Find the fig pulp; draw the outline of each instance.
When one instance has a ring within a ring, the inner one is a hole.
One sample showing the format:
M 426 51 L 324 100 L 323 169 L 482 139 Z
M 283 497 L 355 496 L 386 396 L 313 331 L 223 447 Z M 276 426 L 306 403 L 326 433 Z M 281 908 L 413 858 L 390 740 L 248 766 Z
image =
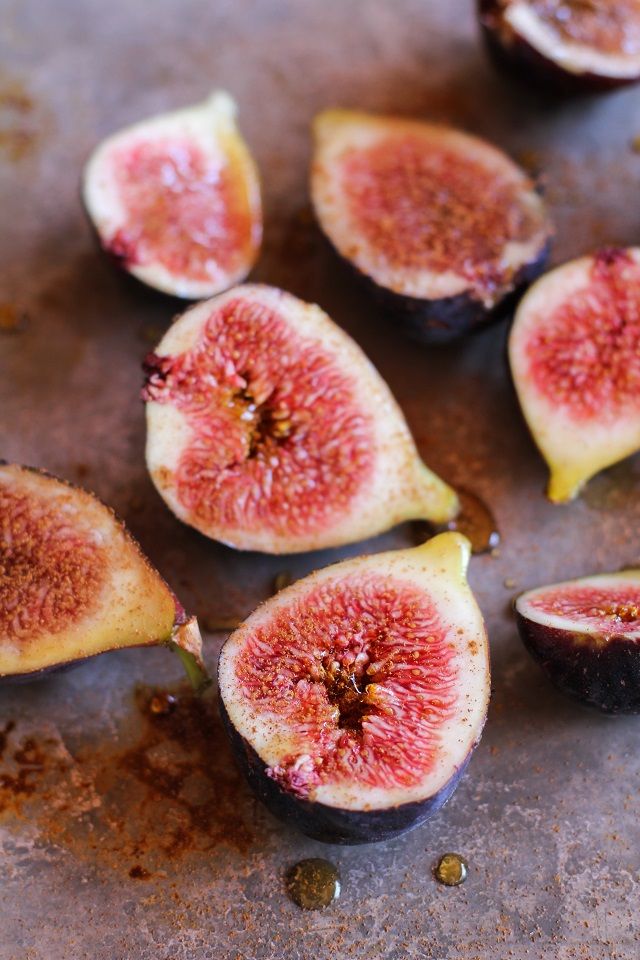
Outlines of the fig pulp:
M 211 296 L 244 279 L 256 260 L 261 240 L 262 226 L 259 181 L 255 164 L 235 124 L 236 106 L 227 94 L 218 90 L 202 104 L 142 121 L 107 138 L 93 153 L 85 169 L 83 193 L 85 205 L 104 249 L 113 255 L 126 270 L 151 287 L 175 296 L 192 299 Z
M 521 407 L 536 442 L 552 471 L 547 495 L 554 503 L 572 500 L 585 482 L 597 472 L 640 449 L 640 249 L 608 250 L 570 262 L 548 273 L 533 286 L 518 307 L 510 337 L 509 352 L 511 368 Z
M 114 649 L 163 643 L 177 650 L 195 687 L 207 682 L 201 655 L 201 639 L 195 618 L 188 619 L 177 599 L 112 512 L 92 495 L 40 471 L 11 464 L 0 464 L 0 677 L 28 677 Z
M 353 559 L 324 569 L 286 588 L 263 604 L 223 645 L 219 665 L 221 708 L 237 758 L 253 788 L 273 813 L 313 838 L 336 843 L 366 843 L 399 835 L 431 817 L 450 797 L 480 736 L 485 719 L 489 694 L 488 649 L 482 617 L 465 578 L 471 548 L 465 538 L 454 532 L 439 535 L 418 548 Z
M 315 148 L 311 180 L 312 199 L 320 226 L 340 255 L 372 284 L 412 335 L 426 341 L 445 341 L 468 331 L 497 312 L 507 297 L 539 274 L 546 257 L 550 228 L 542 202 L 531 181 L 505 154 L 482 140 L 453 129 L 405 119 L 377 116 L 343 110 L 321 112 L 314 122 Z
M 524 78 L 566 92 L 605 89 L 637 81 L 640 77 L 640 3 L 636 0 L 479 0 L 478 5 L 481 25 L 490 50 L 499 63 L 512 68 Z
M 191 308 L 174 323 L 146 363 L 147 463 L 153 482 L 175 515 L 208 536 L 238 548 L 285 554 L 352 542 L 379 533 L 404 520 L 421 518 L 443 523 L 457 512 L 457 495 L 422 464 L 405 421 L 388 388 L 358 346 L 318 308 L 272 287 L 247 284 Z
M 519 632 L 527 648 L 560 690 L 577 700 L 608 714 L 640 714 L 640 568 L 613 573 L 593 576 L 530 590 L 517 599 L 515 607 Z

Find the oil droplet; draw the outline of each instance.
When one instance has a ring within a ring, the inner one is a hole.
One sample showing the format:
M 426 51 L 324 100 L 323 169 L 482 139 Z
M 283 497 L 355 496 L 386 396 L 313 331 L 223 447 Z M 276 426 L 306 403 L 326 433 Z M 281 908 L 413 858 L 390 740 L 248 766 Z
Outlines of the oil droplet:
M 468 872 L 468 864 L 462 856 L 456 853 L 445 853 L 440 859 L 434 871 L 434 875 L 439 882 L 448 886 L 456 886 L 461 884 L 466 880 Z
M 293 581 L 291 574 L 287 571 L 280 571 L 274 579 L 273 588 L 273 593 L 276 594 L 290 585 Z
M 447 525 L 447 529 L 458 531 L 469 539 L 474 554 L 484 553 L 495 549 L 500 542 L 500 536 L 495 518 L 489 507 L 475 494 L 465 489 L 458 489 L 458 494 L 460 502 L 460 513 Z
M 319 858 L 309 858 L 301 861 L 292 867 L 287 874 L 286 881 L 287 892 L 292 900 L 302 909 L 313 910 L 325 908 L 340 896 L 341 888 L 339 872 L 336 866 L 329 861 Z
M 165 716 L 173 712 L 177 705 L 178 701 L 174 695 L 164 692 L 159 692 L 151 697 L 149 704 L 149 709 L 150 713 L 156 716 Z

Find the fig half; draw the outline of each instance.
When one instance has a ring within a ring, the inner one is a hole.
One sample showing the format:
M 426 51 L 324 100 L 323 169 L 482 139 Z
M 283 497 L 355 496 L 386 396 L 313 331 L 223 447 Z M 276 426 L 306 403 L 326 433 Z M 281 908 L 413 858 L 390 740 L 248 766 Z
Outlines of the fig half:
M 500 63 L 512 68 L 524 78 L 567 92 L 577 92 L 611 88 L 637 81 L 640 77 L 640 2 L 636 0 L 479 0 L 478 5 L 481 25 L 490 50 Z
M 177 650 L 195 687 L 203 686 L 207 679 L 201 655 L 201 638 L 195 618 L 188 619 L 174 595 L 112 512 L 92 495 L 43 472 L 13 464 L 0 464 L 0 677 L 28 678 L 105 652 L 126 647 L 165 644 Z
M 541 199 L 527 175 L 496 147 L 460 131 L 421 122 L 343 110 L 328 110 L 318 115 L 314 123 L 315 148 L 311 180 L 312 199 L 320 226 L 340 255 L 368 280 L 414 336 L 427 342 L 447 341 L 485 322 L 512 293 L 538 275 L 545 261 L 551 229 Z
M 223 645 L 219 665 L 221 709 L 238 761 L 254 790 L 274 814 L 313 838 L 332 843 L 367 843 L 398 836 L 430 818 L 452 794 L 481 735 L 489 698 L 488 648 L 482 617 L 465 577 L 470 553 L 469 542 L 458 533 L 444 533 L 417 548 L 354 559 L 323 569 L 285 589 L 263 604 Z
M 246 278 L 257 257 L 262 236 L 262 221 L 259 182 L 256 166 L 237 128 L 235 103 L 226 92 L 216 91 L 202 104 L 145 120 L 112 135 L 98 146 L 85 167 L 83 191 L 84 203 L 104 249 L 115 257 L 122 267 L 149 286 L 178 297 L 196 299 L 211 296 Z
M 422 464 L 406 423 L 389 390 L 360 348 L 318 308 L 275 288 L 247 284 L 191 308 L 176 321 L 146 361 L 147 463 L 154 484 L 175 515 L 208 536 L 240 549 L 277 553 L 290 553 L 346 544 L 381 532 L 404 520 L 421 518 L 437 522 L 449 521 L 459 509 L 456 494 Z
M 592 576 L 533 589 L 517 598 L 515 606 L 519 632 L 527 648 L 559 689 L 573 698 L 608 714 L 640 714 L 640 569 L 630 569 L 619 572 Z
M 640 449 L 640 249 L 607 249 L 568 263 L 548 273 L 531 288 L 518 307 L 510 336 L 509 354 L 512 373 L 521 406 L 536 443 L 552 471 L 547 494 L 554 503 L 572 500 L 589 477 Z

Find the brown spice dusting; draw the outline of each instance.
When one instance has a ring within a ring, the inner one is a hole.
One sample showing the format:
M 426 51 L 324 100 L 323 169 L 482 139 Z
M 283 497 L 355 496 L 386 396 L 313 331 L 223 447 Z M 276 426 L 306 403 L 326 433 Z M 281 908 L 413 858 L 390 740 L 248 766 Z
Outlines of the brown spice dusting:
M 3 485 L 0 489 L 0 635 L 13 643 L 32 642 L 47 632 L 56 633 L 66 625 L 77 622 L 92 609 L 106 573 L 106 557 L 89 538 L 86 531 L 76 532 L 61 508 L 64 500 L 59 497 L 51 506 L 42 498 L 14 491 Z
M 183 688 L 172 695 L 176 707 L 166 716 L 149 715 L 149 703 L 159 692 L 140 687 L 134 696 L 141 716 L 135 740 L 122 744 L 109 737 L 71 756 L 58 738 L 36 734 L 24 736 L 10 721 L 0 728 L 0 816 L 27 819 L 37 828 L 40 838 L 67 849 L 78 861 L 95 862 L 118 872 L 124 869 L 132 879 L 148 880 L 164 869 L 167 873 L 178 858 L 215 849 L 222 845 L 243 855 L 253 843 L 255 813 L 246 787 L 236 768 L 213 700 L 200 698 Z
M 340 896 L 341 886 L 339 872 L 335 865 L 322 858 L 309 858 L 301 861 L 292 867 L 286 878 L 286 888 L 291 899 L 302 909 L 313 910 L 325 908 Z
M 32 116 L 35 104 L 30 96 L 19 81 L 4 82 L 0 88 L 0 150 L 12 161 L 17 162 L 29 155 L 34 149 L 37 139 Z
M 9 334 L 22 332 L 26 328 L 28 320 L 26 313 L 14 304 L 10 303 L 0 303 L 0 333 L 5 333 Z

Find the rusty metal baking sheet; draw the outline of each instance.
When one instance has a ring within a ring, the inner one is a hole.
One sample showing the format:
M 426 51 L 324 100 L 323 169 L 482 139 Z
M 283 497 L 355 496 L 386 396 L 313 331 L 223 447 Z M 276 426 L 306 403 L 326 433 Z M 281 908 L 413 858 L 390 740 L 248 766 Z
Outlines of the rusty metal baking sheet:
M 153 490 L 143 466 L 143 418 L 139 395 L 141 359 L 168 324 L 178 305 L 120 275 L 96 249 L 78 201 L 81 163 L 98 140 L 127 122 L 199 100 L 216 85 L 229 89 L 240 104 L 240 122 L 264 175 L 266 244 L 254 276 L 318 302 L 358 340 L 385 376 L 405 411 L 427 463 L 450 481 L 470 487 L 493 506 L 504 539 L 498 555 L 474 558 L 470 577 L 489 624 L 493 662 L 493 697 L 485 735 L 455 796 L 434 821 L 400 840 L 367 848 L 326 848 L 290 831 L 260 808 L 239 780 L 215 719 L 213 697 L 200 706 L 181 693 L 179 665 L 165 651 L 122 651 L 39 683 L 2 690 L 0 706 L 0 960 L 179 960 L 299 960 L 435 958 L 439 960 L 636 960 L 640 953 L 640 828 L 638 722 L 591 715 L 557 696 L 522 649 L 509 609 L 513 594 L 529 586 L 639 561 L 640 461 L 635 457 L 593 480 L 581 501 L 554 508 L 541 496 L 546 474 L 517 410 L 506 369 L 504 325 L 446 349 L 421 348 L 403 339 L 342 271 L 317 236 L 308 209 L 309 122 L 316 110 L 332 104 L 443 119 L 490 138 L 542 173 L 557 231 L 553 257 L 557 262 L 602 243 L 632 244 L 640 235 L 640 158 L 630 146 L 640 129 L 638 89 L 569 104 L 546 102 L 496 76 L 481 50 L 469 0 L 0 0 L 0 327 L 20 327 L 0 332 L 0 456 L 40 466 L 87 485 L 118 510 L 168 580 L 204 622 L 207 661 L 213 665 L 224 634 L 211 632 L 220 619 L 244 615 L 271 592 L 274 575 L 285 569 L 297 576 L 338 557 L 410 542 L 407 527 L 347 550 L 283 559 L 238 554 L 208 541 L 175 520 Z M 303 913 L 284 897 L 283 872 L 300 857 L 325 854 L 340 865 L 343 897 L 322 913 Z M 456 889 L 438 886 L 431 875 L 435 858 L 450 848 L 464 854 L 471 866 L 467 883 Z M 169 717 L 151 718 L 145 708 L 154 688 L 179 691 L 179 706 Z

